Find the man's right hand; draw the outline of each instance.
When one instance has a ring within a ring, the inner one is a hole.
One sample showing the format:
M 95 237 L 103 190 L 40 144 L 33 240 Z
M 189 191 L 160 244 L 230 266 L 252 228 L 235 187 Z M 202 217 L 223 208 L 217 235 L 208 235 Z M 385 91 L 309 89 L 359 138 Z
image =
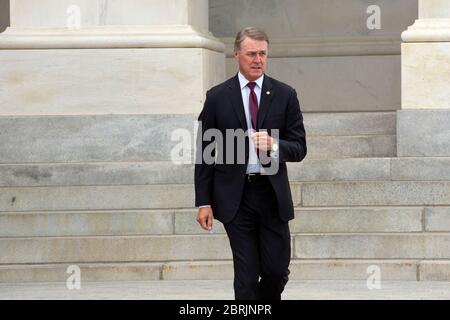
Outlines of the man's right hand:
M 197 221 L 201 226 L 204 230 L 210 231 L 212 230 L 213 220 L 213 213 L 212 208 L 208 207 L 202 207 L 204 208 L 199 208 L 197 216 Z

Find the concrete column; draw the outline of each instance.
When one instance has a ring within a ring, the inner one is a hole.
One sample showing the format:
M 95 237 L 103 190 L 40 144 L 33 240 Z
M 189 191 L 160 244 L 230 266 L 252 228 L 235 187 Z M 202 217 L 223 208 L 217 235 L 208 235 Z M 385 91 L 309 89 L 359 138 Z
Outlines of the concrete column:
M 43 0 L 32 2 L 28 0 L 11 0 L 11 26 L 15 28 L 66 28 L 70 9 L 73 5 L 80 8 L 81 27 L 121 25 L 125 26 L 132 26 L 136 25 L 151 26 L 189 25 L 198 30 L 208 31 L 208 0 L 202 0 Z
M 398 156 L 450 157 L 450 88 L 449 84 L 450 74 L 450 2 L 446 0 L 419 0 L 419 19 L 402 34 L 403 43 L 402 48 L 402 110 L 398 112 Z
M 101 114 L 178 114 L 198 112 L 202 105 L 205 91 L 214 84 L 223 80 L 225 76 L 225 66 L 224 45 L 208 32 L 208 0 L 43 0 L 39 1 L 11 0 L 11 25 L 0 37 L 0 115 L 78 115 Z

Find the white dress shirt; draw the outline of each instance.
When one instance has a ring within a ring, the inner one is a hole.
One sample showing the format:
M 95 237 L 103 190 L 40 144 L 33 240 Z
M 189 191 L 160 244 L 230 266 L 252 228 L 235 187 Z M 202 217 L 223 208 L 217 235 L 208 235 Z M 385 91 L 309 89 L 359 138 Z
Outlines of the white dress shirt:
M 247 85 L 250 81 L 246 79 L 243 74 L 239 71 L 238 76 L 240 85 L 244 108 L 249 137 L 255 131 L 252 127 L 251 116 L 249 106 L 249 99 L 251 90 Z M 247 168 L 245 173 L 260 173 L 262 168 L 260 161 L 257 155 L 257 150 L 254 143 L 250 137 L 249 142 L 249 156 Z M 264 74 L 262 76 L 254 81 L 256 84 L 254 88 L 254 91 L 257 97 L 258 104 L 258 108 L 259 108 L 261 97 L 262 86 L 264 78 Z

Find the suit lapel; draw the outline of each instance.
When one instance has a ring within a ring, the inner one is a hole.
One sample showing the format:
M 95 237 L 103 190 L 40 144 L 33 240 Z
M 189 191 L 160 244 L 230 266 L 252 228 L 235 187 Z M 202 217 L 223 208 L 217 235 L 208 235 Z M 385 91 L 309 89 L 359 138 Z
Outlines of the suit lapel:
M 244 131 L 247 131 L 248 129 L 245 117 L 244 104 L 243 106 L 242 95 L 241 90 L 237 74 L 235 77 L 230 80 L 229 87 L 230 92 L 229 97 L 231 101 L 234 111 L 236 114 L 239 120 Z
M 274 95 L 272 82 L 271 81 L 269 77 L 265 75 L 262 87 L 260 105 L 257 118 L 257 128 L 260 129 L 267 114 L 273 100 Z
M 239 120 L 244 131 L 248 130 L 242 98 L 241 88 L 239 82 L 237 74 L 235 77 L 231 79 L 228 86 L 230 91 L 229 97 L 232 103 L 233 109 Z M 274 97 L 273 85 L 271 79 L 265 74 L 264 78 L 261 94 L 260 104 L 258 113 L 257 122 L 257 129 L 261 128 L 272 102 Z

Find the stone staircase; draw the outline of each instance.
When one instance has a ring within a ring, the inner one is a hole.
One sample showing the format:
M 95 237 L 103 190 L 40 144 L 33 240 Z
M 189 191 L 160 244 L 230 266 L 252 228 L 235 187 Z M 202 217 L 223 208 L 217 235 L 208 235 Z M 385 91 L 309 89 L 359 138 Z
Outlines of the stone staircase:
M 223 227 L 216 221 L 212 234 L 203 232 L 195 221 L 193 178 L 193 164 L 173 165 L 170 159 L 171 151 L 179 141 L 172 141 L 172 130 L 183 129 L 193 133 L 195 115 L 114 116 L 0 117 L 0 282 L 67 281 L 67 266 L 75 264 L 81 267 L 82 281 L 138 280 L 232 279 L 231 251 Z M 368 279 L 368 266 L 378 266 L 383 280 L 450 280 L 450 158 L 396 158 L 396 116 L 395 112 L 375 112 L 371 113 L 330 113 L 304 114 L 309 153 L 305 162 L 288 164 L 297 218 L 291 222 L 292 244 L 291 278 L 299 280 L 324 279 Z

